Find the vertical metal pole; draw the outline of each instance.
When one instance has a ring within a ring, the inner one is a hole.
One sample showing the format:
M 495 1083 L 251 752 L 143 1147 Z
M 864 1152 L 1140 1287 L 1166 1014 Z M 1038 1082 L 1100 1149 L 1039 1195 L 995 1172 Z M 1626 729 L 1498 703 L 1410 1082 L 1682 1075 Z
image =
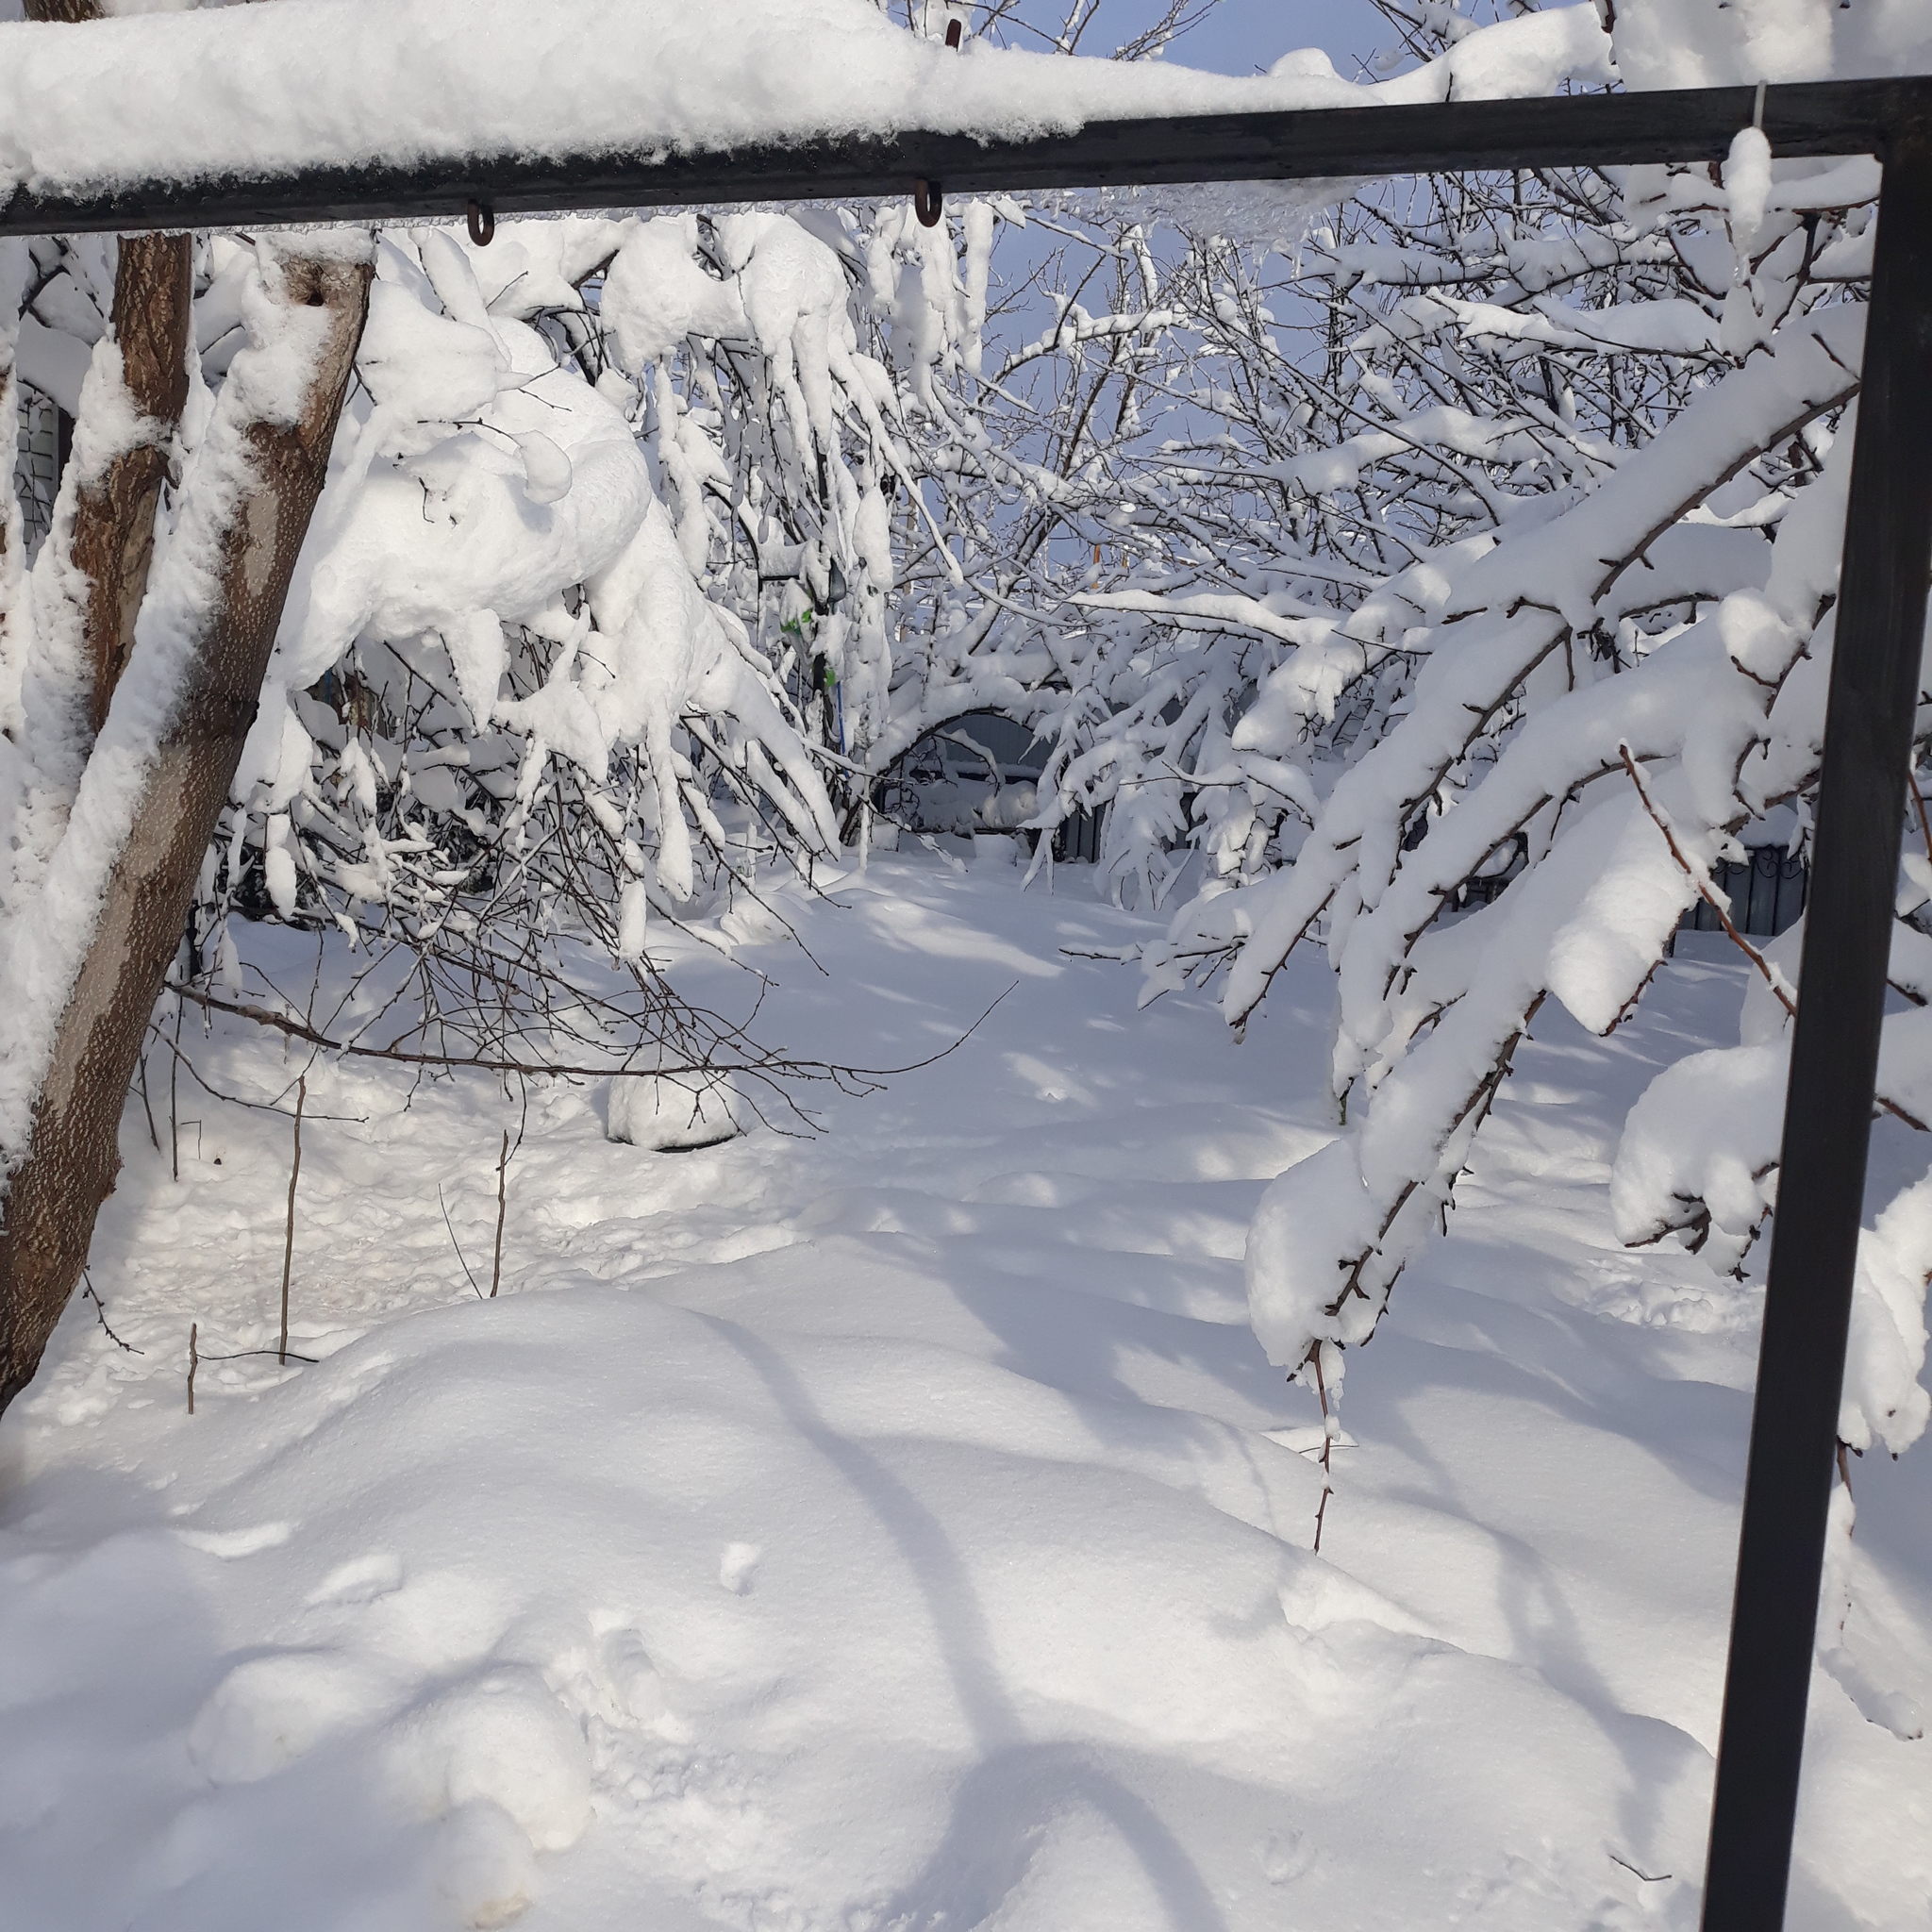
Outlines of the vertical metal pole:
M 1897 128 L 1888 141 L 1844 542 L 1810 892 L 1751 1438 L 1702 1922 L 1706 1932 L 1773 1932 L 1783 1924 L 1866 1163 L 1932 550 L 1932 126 Z

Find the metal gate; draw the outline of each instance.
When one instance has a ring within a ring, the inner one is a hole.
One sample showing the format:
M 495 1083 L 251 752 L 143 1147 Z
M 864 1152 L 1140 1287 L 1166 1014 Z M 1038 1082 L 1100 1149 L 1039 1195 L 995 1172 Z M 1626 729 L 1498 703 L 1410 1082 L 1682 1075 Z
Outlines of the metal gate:
M 1780 157 L 1877 156 L 1883 170 L 1809 887 L 1820 915 L 1807 925 L 1748 1463 L 1703 1913 L 1704 1932 L 1774 1932 L 1784 1917 L 1878 1056 L 1932 553 L 1932 77 L 1120 119 L 1008 139 L 907 125 L 883 134 L 828 133 L 787 142 L 718 147 L 640 135 L 627 151 L 571 149 L 565 133 L 541 158 L 509 152 L 425 156 L 420 128 L 397 126 L 390 154 L 275 173 L 22 187 L 0 208 L 0 235 L 448 219 L 468 209 L 473 234 L 487 242 L 496 213 L 908 194 L 929 226 L 940 222 L 943 194 L 1160 183 L 1353 178 L 1479 170 L 1723 161 L 1738 130 L 1756 125 Z

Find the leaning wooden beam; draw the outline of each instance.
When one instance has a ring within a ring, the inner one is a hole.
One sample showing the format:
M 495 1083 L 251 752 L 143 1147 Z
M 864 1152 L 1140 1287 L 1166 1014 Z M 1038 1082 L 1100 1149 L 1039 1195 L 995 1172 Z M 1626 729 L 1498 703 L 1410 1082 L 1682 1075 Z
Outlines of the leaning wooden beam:
M 500 214 L 706 204 L 860 198 L 910 193 L 922 180 L 957 193 L 1179 183 L 1368 177 L 1428 172 L 1722 159 L 1734 135 L 1761 110 L 1754 88 L 1723 89 L 1100 121 L 1073 131 L 1008 141 L 908 130 L 885 136 L 840 136 L 776 146 L 676 147 L 641 138 L 634 150 L 531 157 L 509 154 L 404 162 L 375 157 L 362 165 L 196 179 L 151 178 L 92 189 L 22 187 L 0 208 L 0 234 L 413 221 L 460 216 L 471 200 Z M 1875 153 L 1888 129 L 1932 114 L 1932 79 L 1779 85 L 1764 91 L 1760 120 L 1774 151 L 1784 157 Z

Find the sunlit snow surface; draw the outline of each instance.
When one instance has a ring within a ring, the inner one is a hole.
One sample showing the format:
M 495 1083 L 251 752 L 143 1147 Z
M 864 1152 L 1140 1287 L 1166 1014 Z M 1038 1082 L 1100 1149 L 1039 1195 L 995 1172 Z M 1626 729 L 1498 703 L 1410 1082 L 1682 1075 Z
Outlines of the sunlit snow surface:
M 766 1131 L 693 1154 L 653 1154 L 605 1140 L 601 1091 L 545 1093 L 509 1174 L 504 1294 L 482 1303 L 463 1277 L 437 1196 L 486 1288 L 503 1099 L 480 1083 L 416 1091 L 385 1071 L 313 1074 L 297 1211 L 293 1346 L 318 1364 L 205 1363 L 186 1414 L 188 1324 L 209 1355 L 273 1344 L 288 1179 L 288 1121 L 222 1106 L 182 1082 L 183 1183 L 174 1186 L 134 1105 L 91 1274 L 125 1354 L 76 1299 L 37 1385 L 0 1425 L 0 1915 L 11 1932 L 350 1932 L 508 1923 L 530 1929 L 1252 1929 L 1692 1926 L 1715 1726 L 1757 1299 L 1678 1251 L 1628 1255 L 1610 1237 L 1605 1182 L 1614 1124 L 1658 1064 L 1734 1031 L 1739 974 L 1711 960 L 1666 965 L 1638 1024 L 1601 1044 L 1548 1019 L 1484 1135 L 1450 1231 L 1401 1282 L 1376 1343 L 1354 1362 L 1322 1557 L 1312 1557 L 1314 1403 L 1268 1367 L 1247 1326 L 1240 1256 L 1262 1182 L 1333 1131 L 1320 1074 L 1331 993 L 1320 962 L 1295 960 L 1240 1045 L 1191 994 L 1136 1015 L 1134 970 L 1060 950 L 1121 948 L 1156 928 L 1094 902 L 1088 872 L 1062 869 L 1057 896 L 987 858 L 961 874 L 922 854 L 780 901 L 826 974 L 777 933 L 739 952 L 776 978 L 759 1030 L 800 1050 L 874 1065 L 921 1058 L 1016 988 L 959 1051 L 868 1100 L 836 1099 L 816 1141 Z M 1923 1926 L 1932 1882 L 1932 1743 L 1901 1741 L 1818 1674 L 1792 1927 Z M 1932 1706 L 1932 1505 L 1921 1455 L 1857 1468 L 1859 1558 L 1848 1652 L 1870 1685 Z M 285 1079 L 278 1047 L 242 1035 L 196 1052 L 217 1084 L 265 1096 Z M 700 950 L 677 962 L 684 989 L 742 1010 L 750 975 Z

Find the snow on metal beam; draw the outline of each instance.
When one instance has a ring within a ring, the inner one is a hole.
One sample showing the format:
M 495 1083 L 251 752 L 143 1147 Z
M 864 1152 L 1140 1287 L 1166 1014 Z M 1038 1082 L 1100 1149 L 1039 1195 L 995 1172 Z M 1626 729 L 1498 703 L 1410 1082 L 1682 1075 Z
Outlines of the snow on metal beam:
M 678 205 L 862 198 L 910 193 L 921 179 L 959 193 L 1254 180 L 1354 179 L 1435 171 L 1719 159 L 1758 107 L 1753 88 L 1703 90 L 1096 120 L 1074 131 L 984 139 L 944 130 L 839 135 L 773 145 L 712 147 L 645 139 L 629 150 L 365 162 L 199 178 L 158 175 L 102 186 L 21 186 L 0 208 L 0 234 L 434 220 L 459 216 L 471 200 L 498 213 L 537 213 Z M 1763 95 L 1762 124 L 1775 154 L 1803 157 L 1879 152 L 1890 128 L 1932 116 L 1932 79 L 1900 79 L 1773 86 Z

